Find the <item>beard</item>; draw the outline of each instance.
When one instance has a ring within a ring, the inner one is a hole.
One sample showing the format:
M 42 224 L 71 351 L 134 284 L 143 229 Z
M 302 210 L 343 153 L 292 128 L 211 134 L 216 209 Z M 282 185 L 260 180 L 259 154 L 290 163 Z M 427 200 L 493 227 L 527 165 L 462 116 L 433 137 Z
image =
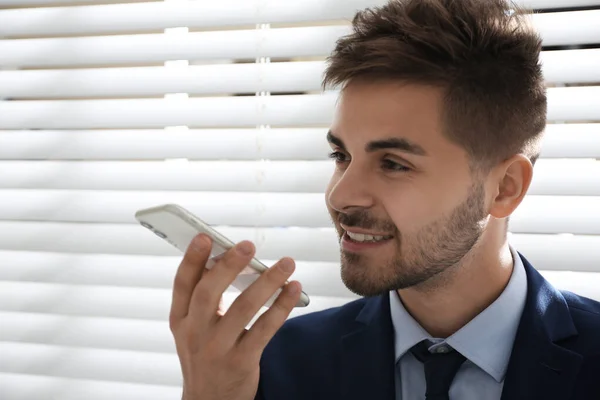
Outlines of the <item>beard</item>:
M 379 222 L 369 217 L 364 210 L 350 215 L 338 214 L 339 222 L 346 225 L 386 232 L 395 232 L 392 240 L 396 248 L 395 255 L 389 260 L 377 260 L 377 256 L 341 251 L 341 276 L 346 288 L 360 296 L 376 296 L 390 291 L 417 286 L 433 288 L 443 284 L 444 272 L 449 271 L 460 263 L 476 244 L 483 233 L 486 215 L 484 205 L 485 190 L 482 184 L 475 184 L 471 189 L 467 199 L 447 215 L 427 225 L 410 237 L 403 237 L 394 224 L 390 222 Z M 338 233 L 341 239 L 343 232 L 338 227 Z

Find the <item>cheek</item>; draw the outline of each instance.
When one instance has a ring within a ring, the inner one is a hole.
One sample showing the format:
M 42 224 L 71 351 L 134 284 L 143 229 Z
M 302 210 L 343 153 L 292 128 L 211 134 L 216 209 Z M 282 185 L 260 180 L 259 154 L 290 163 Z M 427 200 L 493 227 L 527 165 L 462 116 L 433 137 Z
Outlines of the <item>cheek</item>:
M 388 215 L 401 233 L 413 232 L 439 219 L 444 213 L 443 207 L 444 201 L 442 198 L 430 195 L 422 192 L 406 190 L 398 193 L 384 201 L 384 206 Z

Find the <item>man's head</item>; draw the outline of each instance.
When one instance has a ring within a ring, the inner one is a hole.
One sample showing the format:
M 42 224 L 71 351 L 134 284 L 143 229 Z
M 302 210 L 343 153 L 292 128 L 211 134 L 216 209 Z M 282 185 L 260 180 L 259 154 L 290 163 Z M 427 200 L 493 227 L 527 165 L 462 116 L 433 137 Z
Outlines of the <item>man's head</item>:
M 353 33 L 338 40 L 324 77 L 323 86 L 341 86 L 341 96 L 328 137 L 337 165 L 327 191 L 327 205 L 342 240 L 342 277 L 348 288 L 361 295 L 375 295 L 390 290 L 411 287 L 441 277 L 488 237 L 505 236 L 508 217 L 520 203 L 530 184 L 533 165 L 539 154 L 540 141 L 546 122 L 546 99 L 544 82 L 538 60 L 542 40 L 528 24 L 522 11 L 501 0 L 392 0 L 385 6 L 358 12 L 353 21 Z M 381 242 L 358 245 L 345 234 L 346 230 L 384 236 Z

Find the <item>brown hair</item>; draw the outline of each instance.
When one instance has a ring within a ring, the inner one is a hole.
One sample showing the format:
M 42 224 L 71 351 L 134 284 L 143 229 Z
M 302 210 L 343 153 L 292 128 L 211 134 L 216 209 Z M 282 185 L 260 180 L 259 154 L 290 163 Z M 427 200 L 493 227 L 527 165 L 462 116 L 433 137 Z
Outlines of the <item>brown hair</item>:
M 353 33 L 339 39 L 334 50 L 327 60 L 328 64 L 323 81 L 323 88 L 341 85 L 345 87 L 352 79 L 369 80 L 397 80 L 440 87 L 445 90 L 443 119 L 447 138 L 465 148 L 471 159 L 471 166 L 474 171 L 484 172 L 515 154 L 524 153 L 534 164 L 539 155 L 540 140 L 546 123 L 547 102 L 544 82 L 539 61 L 542 40 L 528 22 L 526 12 L 514 4 L 503 0 L 390 0 L 388 4 L 359 11 L 352 20 Z

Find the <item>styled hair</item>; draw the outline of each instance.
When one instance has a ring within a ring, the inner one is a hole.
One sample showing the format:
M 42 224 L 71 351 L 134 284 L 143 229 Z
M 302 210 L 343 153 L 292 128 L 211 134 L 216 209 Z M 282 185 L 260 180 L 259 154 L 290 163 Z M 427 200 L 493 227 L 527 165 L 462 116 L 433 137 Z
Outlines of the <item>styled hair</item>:
M 547 100 L 545 86 L 539 59 L 542 43 L 541 38 L 530 23 L 526 11 L 515 4 L 504 0 L 391 0 L 385 5 L 359 11 L 352 20 L 352 33 L 338 39 L 334 50 L 328 58 L 322 85 L 325 90 L 331 86 L 345 86 L 352 81 L 401 81 L 438 87 L 444 90 L 443 118 L 444 134 L 448 139 L 464 148 L 470 157 L 472 171 L 488 172 L 492 167 L 516 154 L 524 154 L 535 164 L 540 152 L 540 140 L 546 125 Z

